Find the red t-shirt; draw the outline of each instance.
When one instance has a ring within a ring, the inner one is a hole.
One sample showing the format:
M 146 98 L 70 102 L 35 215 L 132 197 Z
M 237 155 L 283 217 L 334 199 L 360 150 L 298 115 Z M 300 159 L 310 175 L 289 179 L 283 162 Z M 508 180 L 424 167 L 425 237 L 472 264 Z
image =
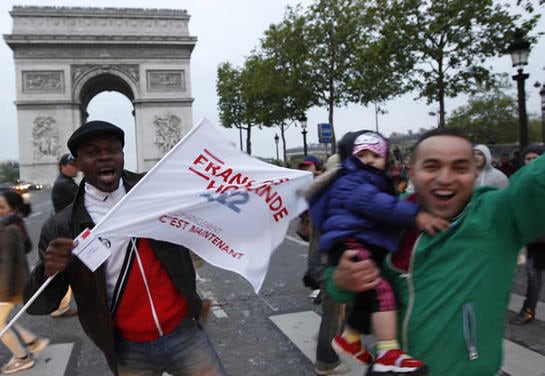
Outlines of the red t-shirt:
M 125 287 L 114 317 L 114 324 L 119 335 L 126 339 L 133 341 L 149 341 L 157 339 L 161 336 L 154 319 L 152 312 L 150 300 L 137 259 L 135 258 Z M 154 253 L 147 238 L 141 239 L 138 246 L 138 253 L 142 262 L 143 269 L 155 309 L 160 327 L 165 335 L 171 332 L 187 314 L 188 310 L 186 298 L 176 289 L 169 276 Z

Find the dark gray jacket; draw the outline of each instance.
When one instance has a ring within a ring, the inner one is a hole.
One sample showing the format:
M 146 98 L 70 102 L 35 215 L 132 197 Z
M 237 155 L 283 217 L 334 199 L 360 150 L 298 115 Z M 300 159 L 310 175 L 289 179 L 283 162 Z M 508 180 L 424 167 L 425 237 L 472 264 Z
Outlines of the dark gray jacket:
M 53 186 L 51 193 L 51 198 L 53 205 L 55 214 L 57 213 L 72 203 L 78 191 L 78 186 L 72 178 L 60 173 L 56 179 Z
M 64 272 L 58 274 L 50 284 L 29 308 L 27 313 L 35 315 L 47 315 L 56 309 L 70 284 L 77 304 L 80 322 L 85 332 L 89 337 L 103 352 L 112 371 L 117 374 L 114 339 L 114 327 L 109 311 L 106 287 L 105 268 L 104 264 L 94 272 L 90 271 L 78 258 L 74 257 Z M 82 181 L 74 203 L 52 217 L 43 225 L 39 243 L 40 261 L 32 272 L 30 278 L 25 287 L 24 298 L 26 302 L 46 279 L 44 272 L 43 256 L 50 241 L 58 237 L 74 238 L 87 227 L 92 228 L 94 224 L 84 206 L 84 181 Z M 151 247 L 170 277 L 174 285 L 186 298 L 190 317 L 198 317 L 201 307 L 201 301 L 196 292 L 195 271 L 187 248 L 170 243 L 149 239 Z M 125 188 L 128 192 L 142 176 L 125 170 L 122 176 Z

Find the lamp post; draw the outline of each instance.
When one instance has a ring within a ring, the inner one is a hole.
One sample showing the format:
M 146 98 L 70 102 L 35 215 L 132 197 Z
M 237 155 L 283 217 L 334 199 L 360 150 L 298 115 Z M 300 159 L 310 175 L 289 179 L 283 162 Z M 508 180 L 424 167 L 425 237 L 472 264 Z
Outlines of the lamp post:
M 276 147 L 276 160 L 279 161 L 279 149 L 278 151 L 279 138 L 278 134 L 275 134 L 274 139 Z
M 542 139 L 542 143 L 545 144 L 545 84 L 540 85 L 537 81 L 535 87 L 541 87 L 541 89 L 539 92 L 541 99 L 542 123 L 541 127 Z
M 303 115 L 299 120 L 302 130 L 303 140 L 304 156 L 307 156 L 307 143 L 306 139 L 307 133 L 307 118 L 303 113 Z
M 515 33 L 515 39 L 510 45 L 508 49 L 510 53 L 513 67 L 518 67 L 516 75 L 512 76 L 512 79 L 517 82 L 519 119 L 519 148 L 521 152 L 528 145 L 528 129 L 525 98 L 525 81 L 529 76 L 529 74 L 523 73 L 523 66 L 527 65 L 530 43 L 524 39 L 522 34 L 518 29 Z

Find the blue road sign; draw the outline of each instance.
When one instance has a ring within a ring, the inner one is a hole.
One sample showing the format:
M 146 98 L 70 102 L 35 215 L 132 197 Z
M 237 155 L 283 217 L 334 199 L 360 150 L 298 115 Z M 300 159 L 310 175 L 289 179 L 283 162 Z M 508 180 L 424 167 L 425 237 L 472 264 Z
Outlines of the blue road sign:
M 319 143 L 331 143 L 333 134 L 332 133 L 332 129 L 331 124 L 327 123 L 319 123 L 318 126 L 318 133 Z

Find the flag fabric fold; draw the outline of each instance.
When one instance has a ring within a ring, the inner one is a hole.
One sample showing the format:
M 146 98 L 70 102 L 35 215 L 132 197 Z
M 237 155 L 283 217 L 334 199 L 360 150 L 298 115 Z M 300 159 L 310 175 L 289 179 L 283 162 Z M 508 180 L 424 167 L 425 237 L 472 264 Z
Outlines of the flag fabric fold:
M 256 159 L 239 150 L 205 119 L 197 125 L 164 156 L 143 178 L 91 231 L 94 235 L 103 239 L 119 237 L 142 237 L 166 241 L 182 245 L 190 249 L 212 265 L 238 273 L 249 281 L 256 292 L 260 289 L 265 278 L 272 253 L 284 239 L 290 222 L 308 207 L 300 192 L 312 182 L 312 173 L 279 167 Z

